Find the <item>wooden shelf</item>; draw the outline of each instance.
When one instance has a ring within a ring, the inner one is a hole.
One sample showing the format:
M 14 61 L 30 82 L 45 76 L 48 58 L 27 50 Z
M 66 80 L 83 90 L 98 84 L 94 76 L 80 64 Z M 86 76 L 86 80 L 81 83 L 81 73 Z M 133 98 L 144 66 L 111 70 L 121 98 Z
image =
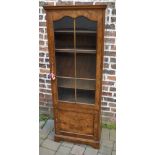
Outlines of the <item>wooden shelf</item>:
M 59 99 L 57 100 L 61 101 L 65 101 L 63 102 L 67 101 L 70 102 L 81 103 L 94 104 L 95 102 L 95 91 L 91 90 L 84 90 L 78 89 L 77 92 L 77 102 L 75 99 L 75 90 L 73 89 L 68 88 L 64 88 L 58 87 L 59 91 L 57 92 L 59 92 L 58 97 Z
M 84 30 L 75 30 L 76 33 L 88 34 L 92 34 L 93 32 L 93 34 L 97 32 L 96 31 Z M 74 30 L 55 30 L 57 31 L 53 31 L 56 33 L 74 33 Z
M 95 80 L 85 80 L 77 79 L 73 78 L 75 79 L 70 79 L 64 78 L 66 79 L 62 78 L 58 78 L 58 87 L 65 88 L 71 88 L 73 89 L 77 88 L 75 89 L 88 90 L 95 90 L 95 86 L 96 88 L 95 84 L 96 84 Z
M 74 53 L 76 50 L 76 53 L 80 53 L 89 54 L 96 54 L 96 50 L 92 49 L 55 49 L 56 52 L 65 53 Z
M 61 76 L 57 76 L 55 77 L 62 78 L 71 79 L 84 80 L 91 80 L 95 81 L 97 79 L 87 78 L 77 78 L 73 77 Z

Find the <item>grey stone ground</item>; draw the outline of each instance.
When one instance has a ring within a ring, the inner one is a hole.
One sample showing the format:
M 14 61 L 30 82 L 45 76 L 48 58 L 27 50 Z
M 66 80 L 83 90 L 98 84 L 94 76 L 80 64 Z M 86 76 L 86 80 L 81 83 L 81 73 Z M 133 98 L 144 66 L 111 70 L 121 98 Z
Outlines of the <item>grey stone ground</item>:
M 56 142 L 52 139 L 54 139 L 54 124 L 53 120 L 48 120 L 46 123 L 42 121 L 41 121 L 39 125 L 40 129 L 40 136 L 39 147 L 40 145 L 39 151 L 39 155 L 116 155 L 116 134 L 115 130 L 106 129 L 104 128 L 102 129 L 101 146 L 99 150 L 97 149 L 95 149 L 90 146 L 81 144 L 77 144 L 66 142 Z

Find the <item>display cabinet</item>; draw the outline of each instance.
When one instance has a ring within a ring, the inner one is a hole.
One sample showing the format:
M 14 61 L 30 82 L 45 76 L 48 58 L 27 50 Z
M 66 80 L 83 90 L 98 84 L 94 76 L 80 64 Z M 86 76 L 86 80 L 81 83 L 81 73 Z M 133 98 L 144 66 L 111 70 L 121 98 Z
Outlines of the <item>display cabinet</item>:
M 52 96 L 54 117 L 55 131 L 55 141 L 59 141 L 61 140 L 88 144 L 96 148 L 99 148 L 100 141 L 101 125 L 101 106 L 102 84 L 103 57 L 104 51 L 104 27 L 105 11 L 106 7 L 105 5 L 87 6 L 51 6 L 47 5 L 43 7 L 46 11 L 47 28 L 48 38 L 49 57 L 50 63 L 50 70 L 51 72 L 49 76 L 51 78 L 52 88 Z

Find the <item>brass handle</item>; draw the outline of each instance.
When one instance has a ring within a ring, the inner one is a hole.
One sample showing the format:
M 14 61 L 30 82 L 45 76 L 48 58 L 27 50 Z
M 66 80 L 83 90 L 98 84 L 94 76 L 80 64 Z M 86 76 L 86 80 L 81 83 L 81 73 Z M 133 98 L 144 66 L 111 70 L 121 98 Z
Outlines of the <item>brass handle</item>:
M 51 68 L 52 72 L 52 74 L 51 72 L 48 76 L 48 78 L 52 78 L 50 79 L 54 80 L 56 79 L 56 75 L 53 73 L 53 68 L 54 68 L 53 64 L 54 66 L 53 62 Z
M 56 78 L 55 74 L 53 72 L 49 74 L 48 77 L 49 78 L 51 78 L 53 80 L 57 79 Z

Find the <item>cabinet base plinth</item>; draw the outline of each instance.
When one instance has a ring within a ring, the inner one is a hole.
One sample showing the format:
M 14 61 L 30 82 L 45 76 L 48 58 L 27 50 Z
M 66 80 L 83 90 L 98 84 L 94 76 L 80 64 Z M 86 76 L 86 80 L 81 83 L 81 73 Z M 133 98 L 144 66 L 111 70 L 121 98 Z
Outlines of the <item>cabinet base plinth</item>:
M 91 146 L 96 149 L 99 149 L 100 147 L 100 142 L 99 141 L 95 141 L 90 139 L 86 139 L 74 137 L 67 136 L 61 135 L 55 135 L 54 137 L 54 141 L 58 142 L 61 141 L 66 141 L 76 143 L 86 144 Z

